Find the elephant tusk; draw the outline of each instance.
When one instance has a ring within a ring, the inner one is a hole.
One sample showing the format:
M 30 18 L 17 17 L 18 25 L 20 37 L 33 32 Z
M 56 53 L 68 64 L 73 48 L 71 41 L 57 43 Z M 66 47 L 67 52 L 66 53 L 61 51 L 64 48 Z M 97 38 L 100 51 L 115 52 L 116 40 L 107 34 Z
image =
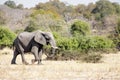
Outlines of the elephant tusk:
M 57 49 L 59 48 L 57 47 L 51 46 L 52 48 Z

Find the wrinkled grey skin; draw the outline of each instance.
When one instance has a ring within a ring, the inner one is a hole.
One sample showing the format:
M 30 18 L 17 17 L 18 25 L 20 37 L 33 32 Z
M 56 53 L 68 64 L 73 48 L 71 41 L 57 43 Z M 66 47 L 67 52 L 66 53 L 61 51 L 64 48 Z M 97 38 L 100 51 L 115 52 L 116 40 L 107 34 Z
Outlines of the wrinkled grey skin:
M 15 48 L 12 61 L 11 60 L 11 64 L 16 64 L 16 59 L 19 53 L 20 55 L 21 53 L 22 63 L 27 65 L 28 64 L 25 59 L 24 54 L 24 53 L 28 52 L 32 52 L 35 58 L 36 59 L 32 59 L 32 63 L 36 62 L 37 60 L 39 65 L 40 63 L 41 65 L 42 50 L 44 45 L 46 45 L 50 44 L 51 46 L 51 50 L 50 54 L 51 53 L 50 57 L 54 56 L 56 49 L 57 49 L 55 41 L 53 35 L 49 32 L 36 31 L 34 32 L 30 32 L 32 33 L 26 32 L 24 32 L 20 33 L 14 41 L 13 45 Z

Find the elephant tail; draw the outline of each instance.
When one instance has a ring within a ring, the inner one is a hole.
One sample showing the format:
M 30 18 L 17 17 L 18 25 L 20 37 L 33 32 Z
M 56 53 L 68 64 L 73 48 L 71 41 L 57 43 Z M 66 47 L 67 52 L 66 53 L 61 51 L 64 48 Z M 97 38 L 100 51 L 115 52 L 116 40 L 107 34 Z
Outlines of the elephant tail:
M 12 45 L 13 51 L 15 48 L 15 40 Z
M 14 42 L 12 46 L 12 47 L 14 51 Z

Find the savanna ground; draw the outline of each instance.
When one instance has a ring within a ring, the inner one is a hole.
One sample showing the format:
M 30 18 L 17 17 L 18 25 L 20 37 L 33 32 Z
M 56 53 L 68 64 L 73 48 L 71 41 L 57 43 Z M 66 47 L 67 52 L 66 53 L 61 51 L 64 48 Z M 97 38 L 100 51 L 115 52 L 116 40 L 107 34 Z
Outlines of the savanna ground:
M 102 59 L 101 62 L 102 63 L 84 63 L 80 61 L 53 61 L 43 60 L 43 65 L 36 65 L 38 64 L 30 65 L 32 64 L 27 65 L 23 65 L 21 61 L 21 56 L 19 55 L 17 59 L 17 65 L 12 65 L 10 64 L 12 57 L 13 54 L 11 50 L 9 50 L 10 53 L 6 55 L 6 54 L 1 54 L 0 57 L 0 80 L 120 80 L 120 53 L 116 54 L 104 54 Z M 25 56 L 28 62 L 31 63 L 31 59 L 35 58 L 32 56 L 34 55 L 27 54 Z M 6 49 L 1 51 L 0 52 L 2 53 L 2 51 L 6 51 Z

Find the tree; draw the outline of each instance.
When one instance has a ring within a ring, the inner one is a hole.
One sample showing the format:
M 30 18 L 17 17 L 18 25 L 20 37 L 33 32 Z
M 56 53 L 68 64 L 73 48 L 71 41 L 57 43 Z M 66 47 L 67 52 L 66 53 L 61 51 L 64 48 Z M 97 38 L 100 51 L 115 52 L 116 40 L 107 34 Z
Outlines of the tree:
M 23 7 L 24 9 L 23 4 L 18 4 L 17 7 L 19 9 L 23 9 Z
M 6 5 L 12 8 L 16 8 L 16 5 L 14 1 L 9 0 L 5 2 L 4 5 Z
M 77 12 L 82 13 L 86 10 L 86 6 L 82 4 L 78 4 L 80 5 L 77 5 L 75 9 L 76 11 Z
M 117 14 L 120 14 L 120 5 L 117 3 L 113 3 L 113 5 L 115 8 Z
M 35 8 L 37 9 L 50 10 L 56 12 L 60 14 L 63 14 L 66 9 L 66 7 L 65 3 L 61 2 L 58 0 L 50 0 L 49 2 L 43 3 L 39 3 L 38 6 L 37 4 Z
M 98 2 L 96 2 L 96 6 L 95 9 L 93 9 L 92 13 L 94 13 L 98 19 L 100 19 L 108 15 L 111 15 L 115 13 L 115 7 L 112 5 L 112 3 L 109 1 L 108 0 L 99 0 Z M 99 16 L 100 18 L 98 18 Z M 100 15 L 98 16 L 98 15 Z M 97 14 L 97 15 L 96 14 Z

